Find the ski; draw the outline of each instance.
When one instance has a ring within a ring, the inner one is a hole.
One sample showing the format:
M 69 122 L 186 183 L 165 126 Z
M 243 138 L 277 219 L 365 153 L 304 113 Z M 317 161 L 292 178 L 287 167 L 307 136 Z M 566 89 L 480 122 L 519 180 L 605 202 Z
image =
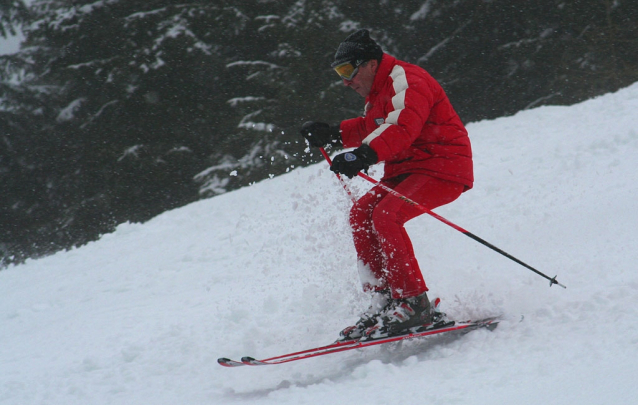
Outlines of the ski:
M 233 360 L 226 358 L 219 358 L 218 361 L 219 364 L 226 367 L 235 367 L 242 366 L 246 365 L 244 363 Z
M 492 317 L 477 321 L 471 321 L 459 322 L 451 321 L 438 326 L 428 325 L 412 328 L 410 332 L 403 334 L 384 337 L 344 341 L 338 341 L 332 344 L 297 352 L 282 355 L 260 360 L 247 356 L 241 358 L 241 361 L 237 361 L 226 358 L 219 358 L 218 362 L 221 366 L 228 367 L 236 367 L 245 365 L 254 366 L 281 364 L 304 359 L 356 349 L 405 340 L 453 332 L 468 332 L 475 329 L 484 328 L 490 330 L 494 330 L 498 324 L 498 317 Z
M 349 346 L 357 343 L 359 340 L 351 340 L 347 341 L 338 341 L 332 344 L 324 346 L 284 355 L 263 360 L 261 362 L 272 361 L 289 357 L 309 355 L 313 354 L 315 356 L 325 351 L 329 352 L 332 350 Z M 249 357 L 243 357 L 241 362 L 225 358 L 219 358 L 218 363 L 223 366 L 228 367 L 234 367 L 246 365 L 261 365 L 259 360 Z

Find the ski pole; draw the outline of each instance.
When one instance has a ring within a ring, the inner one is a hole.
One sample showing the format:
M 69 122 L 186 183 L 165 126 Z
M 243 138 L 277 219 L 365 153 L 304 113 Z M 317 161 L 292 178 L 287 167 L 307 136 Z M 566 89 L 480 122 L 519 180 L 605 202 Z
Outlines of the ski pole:
M 356 199 L 349 188 L 346 183 L 338 173 L 335 173 L 336 176 L 343 188 L 346 192 L 353 203 L 355 203 Z M 319 147 L 322 154 L 326 159 L 328 161 L 329 165 L 332 165 L 331 160 L 329 156 L 323 147 Z
M 566 289 L 566 286 L 556 281 L 557 275 L 552 278 L 534 268 L 499 248 L 479 237 L 446 219 L 389 187 L 377 181 L 371 177 L 359 171 L 358 176 L 380 187 L 391 194 L 399 198 L 407 203 L 416 207 L 425 213 L 435 218 L 456 230 L 487 247 L 528 269 L 550 281 L 550 288 L 554 283 Z M 332 162 L 329 156 L 323 147 L 320 148 L 322 154 L 331 167 Z
M 338 173 L 335 173 L 336 176 L 353 203 L 355 203 L 356 199 L 350 190 L 346 183 Z M 322 152 L 325 156 L 329 158 L 324 149 L 322 148 L 321 147 Z M 328 160 L 328 161 L 331 166 L 330 160 Z

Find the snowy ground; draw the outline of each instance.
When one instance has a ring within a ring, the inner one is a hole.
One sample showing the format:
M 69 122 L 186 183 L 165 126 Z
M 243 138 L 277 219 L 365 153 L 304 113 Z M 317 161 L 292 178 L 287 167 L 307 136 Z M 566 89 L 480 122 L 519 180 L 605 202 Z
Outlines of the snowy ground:
M 422 216 L 407 224 L 433 297 L 440 296 L 449 315 L 461 319 L 503 312 L 508 317 L 495 332 L 477 331 L 456 340 L 432 338 L 322 357 L 279 366 L 226 369 L 216 363 L 217 357 L 268 356 L 328 343 L 366 307 L 366 296 L 359 292 L 354 252 L 346 222 L 349 199 L 323 163 L 161 215 L 145 224 L 122 224 L 116 232 L 84 247 L 0 271 L 0 404 L 323 404 L 346 403 L 381 404 L 631 404 L 638 395 L 638 211 L 638 119 L 638 89 L 637 85 L 572 107 L 543 107 L 510 117 L 468 125 L 475 155 L 476 188 L 436 212 L 568 285 L 563 290 L 428 216 Z M 359 194 L 369 187 L 358 181 L 353 186 Z

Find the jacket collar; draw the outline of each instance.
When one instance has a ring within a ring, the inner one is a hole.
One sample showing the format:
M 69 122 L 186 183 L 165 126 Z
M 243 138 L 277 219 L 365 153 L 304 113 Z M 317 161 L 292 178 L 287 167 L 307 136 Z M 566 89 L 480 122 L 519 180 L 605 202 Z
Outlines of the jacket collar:
M 396 63 L 396 58 L 386 53 L 384 53 L 380 64 L 377 70 L 370 93 L 366 99 L 367 102 L 369 98 L 376 96 L 382 89 L 385 83 L 393 68 Z

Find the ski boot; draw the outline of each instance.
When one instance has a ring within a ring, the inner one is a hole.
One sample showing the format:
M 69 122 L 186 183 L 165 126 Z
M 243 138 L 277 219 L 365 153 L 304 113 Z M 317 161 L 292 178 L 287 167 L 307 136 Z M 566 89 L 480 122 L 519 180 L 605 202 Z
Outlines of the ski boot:
M 434 318 L 431 309 L 431 304 L 425 292 L 418 296 L 391 300 L 385 309 L 376 317 L 377 321 L 375 325 L 368 328 L 363 332 L 363 339 L 373 339 L 403 334 L 409 332 L 411 328 L 419 327 L 431 324 Z
M 337 341 L 342 341 L 355 340 L 361 338 L 366 330 L 377 324 L 380 313 L 384 311 L 389 303 L 392 301 L 390 290 L 382 290 L 374 293 L 370 307 L 362 314 L 360 315 L 360 319 L 354 324 L 356 325 L 349 326 L 342 330 Z
M 455 324 L 455 322 L 448 319 L 446 313 L 442 312 L 440 307 L 441 299 L 439 298 L 435 298 L 430 302 L 431 310 L 431 325 L 424 325 L 428 329 L 434 329 L 442 327 L 450 326 Z

